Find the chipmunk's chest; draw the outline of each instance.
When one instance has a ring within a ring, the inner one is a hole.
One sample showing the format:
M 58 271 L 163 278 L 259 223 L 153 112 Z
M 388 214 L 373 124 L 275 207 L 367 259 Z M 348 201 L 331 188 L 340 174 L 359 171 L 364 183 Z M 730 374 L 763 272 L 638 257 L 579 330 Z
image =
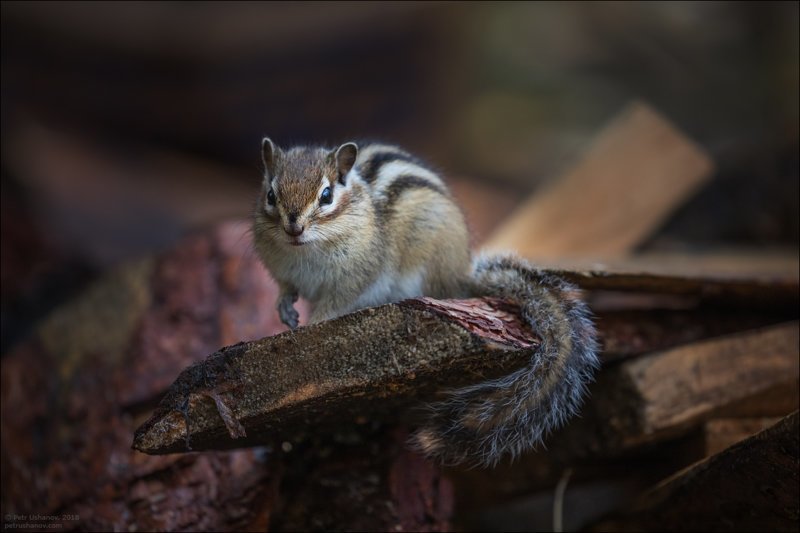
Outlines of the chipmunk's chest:
M 402 273 L 392 270 L 386 270 L 364 289 L 353 306 L 353 309 L 376 306 L 415 297 L 422 296 L 426 272 L 424 266 L 412 271 Z
M 333 289 L 341 280 L 345 273 L 340 264 L 329 254 L 315 253 L 292 253 L 281 257 L 276 266 L 276 274 L 283 279 L 291 280 L 291 284 L 296 288 L 301 296 L 310 301 L 314 302 Z

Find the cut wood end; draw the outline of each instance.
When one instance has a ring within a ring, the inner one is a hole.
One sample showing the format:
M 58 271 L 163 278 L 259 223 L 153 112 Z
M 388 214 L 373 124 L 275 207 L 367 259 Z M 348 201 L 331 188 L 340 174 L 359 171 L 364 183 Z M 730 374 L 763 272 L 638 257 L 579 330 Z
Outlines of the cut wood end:
M 154 454 L 162 452 L 164 442 L 176 442 L 186 437 L 187 433 L 186 418 L 176 411 L 170 411 L 152 420 L 151 424 L 145 424 L 136 430 L 132 447 L 132 449 L 149 454 Z
M 505 300 L 494 298 L 451 299 L 439 300 L 427 297 L 405 300 L 401 305 L 415 306 L 425 310 L 439 314 L 448 318 L 459 324 L 467 330 L 483 338 L 492 340 L 504 345 L 510 345 L 522 348 L 527 348 L 538 344 L 539 339 L 531 330 L 529 325 L 522 321 L 519 315 L 519 307 Z
M 649 354 L 623 363 L 600 377 L 596 389 L 596 401 L 590 402 L 590 413 L 584 413 L 588 428 L 602 432 L 603 438 L 587 439 L 597 452 L 613 454 L 649 443 L 678 436 L 701 424 L 724 408 L 777 387 L 783 387 L 787 380 L 794 382 L 800 370 L 797 355 L 799 322 L 794 321 L 687 344 Z M 579 429 L 579 424 L 569 428 L 574 432 Z M 578 438 L 578 446 L 584 445 Z

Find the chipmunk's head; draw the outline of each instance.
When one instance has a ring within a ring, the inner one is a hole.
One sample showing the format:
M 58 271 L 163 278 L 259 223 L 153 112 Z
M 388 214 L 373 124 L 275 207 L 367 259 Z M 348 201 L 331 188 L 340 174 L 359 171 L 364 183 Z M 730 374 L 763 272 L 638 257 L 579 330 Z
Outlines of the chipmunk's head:
M 284 152 L 268 138 L 262 140 L 262 157 L 265 169 L 263 190 L 258 201 L 256 219 L 273 240 L 299 246 L 310 243 L 335 239 L 344 230 L 333 223 L 351 208 L 353 197 L 353 187 L 348 175 L 355 163 L 358 152 L 357 144 L 350 142 L 331 150 L 315 147 L 297 147 Z

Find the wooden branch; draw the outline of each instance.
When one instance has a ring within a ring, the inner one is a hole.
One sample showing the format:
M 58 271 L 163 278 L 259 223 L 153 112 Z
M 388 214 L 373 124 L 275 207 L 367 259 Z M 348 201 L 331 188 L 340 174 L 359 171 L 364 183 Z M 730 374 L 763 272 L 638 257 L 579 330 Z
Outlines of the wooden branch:
M 710 418 L 724 407 L 774 388 L 796 383 L 800 365 L 798 361 L 798 322 L 793 322 L 695 343 L 633 359 L 603 373 L 593 388 L 591 399 L 579 420 L 567 427 L 556 442 L 572 449 L 604 454 L 616 454 L 625 449 L 678 435 L 697 423 Z
M 721 409 L 716 415 L 722 418 L 741 418 L 782 417 L 800 408 L 800 382 L 797 375 L 794 381 L 790 379 L 763 392 L 733 403 Z
M 768 429 L 668 479 L 643 496 L 631 510 L 620 516 L 602 521 L 594 525 L 591 530 L 598 531 L 797 531 L 800 514 L 800 481 L 798 476 L 800 449 L 798 442 L 798 413 L 795 412 Z
M 351 420 L 375 408 L 401 404 L 411 398 L 416 402 L 446 386 L 453 386 L 508 372 L 527 363 L 529 348 L 539 341 L 520 321 L 513 306 L 499 300 L 481 299 L 451 301 L 422 298 L 360 311 L 340 318 L 261 340 L 225 348 L 180 374 L 154 415 L 135 433 L 134 448 L 150 454 L 237 447 L 270 442 L 300 426 Z
M 713 170 L 713 163 L 703 150 L 645 104 L 635 103 L 627 108 L 605 129 L 576 166 L 548 189 L 536 194 L 514 212 L 486 243 L 487 248 L 493 250 L 515 250 L 524 256 L 537 259 L 576 256 L 612 256 L 627 252 L 651 234 L 675 208 L 679 206 L 708 180 Z

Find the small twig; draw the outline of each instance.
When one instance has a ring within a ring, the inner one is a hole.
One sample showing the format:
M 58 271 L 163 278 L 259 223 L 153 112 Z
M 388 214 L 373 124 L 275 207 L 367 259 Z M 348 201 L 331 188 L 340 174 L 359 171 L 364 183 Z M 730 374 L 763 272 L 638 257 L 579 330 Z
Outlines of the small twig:
M 572 473 L 572 468 L 567 468 L 563 473 L 555 489 L 554 495 L 553 514 L 553 532 L 560 533 L 563 531 L 563 501 L 566 488 Z

